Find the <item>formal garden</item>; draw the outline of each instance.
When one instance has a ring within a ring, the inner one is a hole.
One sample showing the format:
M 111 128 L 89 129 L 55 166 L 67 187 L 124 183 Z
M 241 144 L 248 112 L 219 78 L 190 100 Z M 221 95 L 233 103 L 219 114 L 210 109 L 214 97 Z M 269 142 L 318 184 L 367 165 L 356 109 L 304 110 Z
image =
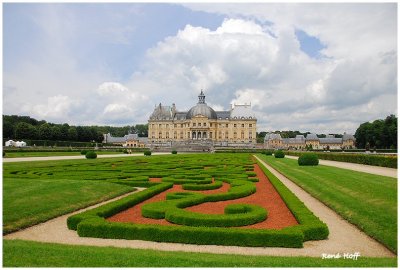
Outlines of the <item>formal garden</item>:
M 257 247 L 280 247 L 302 249 L 306 241 L 318 241 L 329 238 L 329 227 L 309 210 L 300 199 L 260 162 L 258 158 L 283 173 L 291 180 L 349 221 L 393 251 L 397 253 L 397 188 L 395 179 L 325 166 L 298 166 L 297 161 L 260 154 L 233 153 L 229 154 L 188 154 L 118 158 L 3 163 L 3 234 L 8 234 L 124 194 L 129 194 L 122 198 L 70 216 L 64 225 L 82 237 L 113 239 L 144 240 L 157 242 L 202 245 Z M 372 258 L 364 257 L 357 261 L 345 260 L 324 260 L 314 257 L 304 257 L 234 256 L 213 254 L 157 251 L 50 244 L 19 240 L 4 240 L 3 250 L 4 266 L 152 266 L 156 267 L 187 266 L 240 266 L 244 267 L 289 266 L 396 266 L 396 258 Z M 117 254 L 126 260 L 119 261 L 114 258 Z M 166 259 L 161 262 L 157 257 L 161 255 Z

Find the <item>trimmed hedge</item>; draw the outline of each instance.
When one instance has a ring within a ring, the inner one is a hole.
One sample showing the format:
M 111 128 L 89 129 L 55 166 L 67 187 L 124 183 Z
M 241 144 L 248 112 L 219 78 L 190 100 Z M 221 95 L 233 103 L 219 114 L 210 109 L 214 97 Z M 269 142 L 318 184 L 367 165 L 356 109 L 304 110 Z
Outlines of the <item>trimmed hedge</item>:
M 144 155 L 147 156 L 151 156 L 152 152 L 148 150 L 146 150 L 145 152 L 144 150 Z
M 67 220 L 67 224 L 68 228 L 73 230 L 77 230 L 77 226 L 81 221 L 98 217 L 109 217 L 129 208 L 158 194 L 172 187 L 174 185 L 171 183 L 157 183 L 157 185 L 147 188 L 147 189 L 137 193 L 135 193 L 119 200 L 115 201 L 109 203 L 87 211 L 71 216 Z
M 319 160 L 317 155 L 313 153 L 304 153 L 306 154 L 302 154 L 298 159 L 298 164 L 301 166 L 316 166 L 319 164 Z
M 86 155 L 88 151 L 89 150 L 82 150 L 81 153 L 81 155 Z
M 273 156 L 274 151 L 270 150 L 266 150 L 264 154 L 267 155 L 271 156 L 272 154 Z
M 206 184 L 190 184 L 192 183 L 183 184 L 182 187 L 185 190 L 198 190 L 196 191 L 205 190 L 212 190 L 217 189 L 223 186 L 223 182 L 221 181 L 215 181 L 214 183 Z
M 95 152 L 91 151 L 90 151 L 86 153 L 85 156 L 87 159 L 96 159 L 97 158 L 97 154 Z
M 315 240 L 319 240 L 326 239 L 329 234 L 329 230 L 326 224 L 313 214 L 304 204 L 304 203 L 297 198 L 280 180 L 265 167 L 262 164 L 258 159 L 257 161 L 258 164 L 282 198 L 300 225 L 301 226 L 295 226 L 300 229 L 304 235 L 304 241 Z
M 397 168 L 397 156 L 387 156 L 371 154 L 358 154 L 336 153 L 318 152 L 314 152 L 318 157 L 320 159 L 336 161 L 354 163 L 368 165 L 378 166 L 382 167 Z M 287 155 L 299 156 L 303 154 L 302 152 L 287 151 Z
M 275 159 L 276 158 L 284 158 L 285 156 L 284 152 L 282 150 L 278 150 L 274 152 Z
M 159 242 L 185 243 L 189 244 L 206 245 L 244 246 L 265 247 L 284 247 L 301 248 L 303 245 L 303 235 L 300 231 L 289 228 L 278 230 L 267 230 L 247 229 L 229 228 L 207 227 L 169 226 L 149 225 L 109 222 L 100 217 L 86 219 L 79 223 L 77 231 L 79 236 L 84 237 L 91 237 L 116 239 L 143 240 Z
M 177 151 L 176 150 L 172 150 L 171 153 L 173 154 L 177 154 Z
M 170 188 L 173 184 L 169 182 L 156 183 L 147 181 L 123 180 L 117 180 L 111 181 L 120 184 L 150 186 L 146 190 L 130 195 L 124 198 L 70 217 L 68 219 L 68 227 L 78 231 L 78 236 L 119 239 L 134 239 L 163 242 L 169 242 L 195 244 L 212 244 L 216 245 L 292 247 L 299 248 L 303 246 L 303 242 L 309 240 L 326 239 L 329 233 L 328 228 L 304 206 L 302 202 L 292 193 L 273 175 L 261 166 L 261 167 L 296 218 L 300 225 L 288 227 L 280 230 L 207 227 L 203 225 L 199 227 L 149 225 L 128 223 L 108 222 L 106 218 L 135 205 L 161 192 Z M 142 208 L 146 215 L 156 218 L 162 218 L 171 211 L 178 211 L 178 219 L 188 218 L 193 225 L 198 219 L 182 208 L 201 203 L 205 201 L 217 201 L 234 199 L 250 195 L 256 191 L 255 184 L 246 179 L 238 180 L 233 176 L 242 174 L 245 178 L 249 177 L 244 173 L 246 166 L 252 166 L 253 162 L 248 159 L 234 157 L 228 160 L 225 166 L 209 165 L 213 168 L 205 170 L 209 175 L 211 170 L 220 170 L 225 173 L 220 174 L 217 181 L 223 181 L 231 185 L 228 192 L 217 194 L 203 194 L 192 192 L 183 192 L 167 193 L 167 200 L 165 201 L 144 204 Z M 188 172 L 198 173 L 197 169 L 204 169 L 204 166 L 198 166 L 199 161 L 187 163 L 182 167 L 174 166 L 177 174 Z M 229 216 L 246 210 L 239 207 L 225 209 L 229 214 L 218 216 Z M 172 169 L 170 165 L 159 164 L 163 167 L 158 173 L 164 176 L 164 171 Z M 199 180 L 206 180 L 212 177 L 208 176 Z M 191 172 L 192 166 L 197 168 Z M 207 221 L 214 223 L 223 221 Z M 229 225 L 234 225 L 232 221 Z
M 224 210 L 224 214 L 206 214 L 188 211 L 183 209 L 177 208 L 167 211 L 165 215 L 166 220 L 173 223 L 182 225 L 200 227 L 200 226 L 209 227 L 236 227 L 249 225 L 257 223 L 264 221 L 267 217 L 267 211 L 263 208 L 259 206 L 255 205 L 245 204 L 232 204 L 227 206 Z

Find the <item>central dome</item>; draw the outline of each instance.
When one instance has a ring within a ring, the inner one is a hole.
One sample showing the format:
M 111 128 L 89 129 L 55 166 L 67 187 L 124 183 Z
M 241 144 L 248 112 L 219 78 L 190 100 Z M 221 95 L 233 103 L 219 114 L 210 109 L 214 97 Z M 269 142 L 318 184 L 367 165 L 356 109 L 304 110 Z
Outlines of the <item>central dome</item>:
M 199 97 L 199 101 L 198 104 L 191 108 L 188 112 L 186 116 L 187 119 L 190 119 L 198 115 L 201 115 L 206 117 L 210 119 L 217 119 L 217 115 L 215 111 L 205 103 L 205 96 L 203 93 L 203 91 L 201 91 L 200 95 L 197 97 Z

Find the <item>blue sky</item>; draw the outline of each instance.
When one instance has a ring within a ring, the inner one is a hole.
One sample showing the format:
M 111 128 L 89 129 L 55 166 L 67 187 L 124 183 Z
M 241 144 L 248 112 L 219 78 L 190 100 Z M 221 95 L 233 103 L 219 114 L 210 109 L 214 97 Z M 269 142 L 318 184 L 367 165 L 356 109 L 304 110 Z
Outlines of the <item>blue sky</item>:
M 118 125 L 145 123 L 154 105 L 160 102 L 170 105 L 173 101 L 182 110 L 189 109 L 196 101 L 199 90 L 204 87 L 208 103 L 217 109 L 229 109 L 231 103 L 251 103 L 258 117 L 259 131 L 285 129 L 319 132 L 354 132 L 359 123 L 383 117 L 391 113 L 397 113 L 397 58 L 397 4 L 161 4 L 122 3 L 118 4 L 66 4 L 4 3 L 3 11 L 3 113 L 28 115 L 49 121 L 76 124 L 105 124 Z

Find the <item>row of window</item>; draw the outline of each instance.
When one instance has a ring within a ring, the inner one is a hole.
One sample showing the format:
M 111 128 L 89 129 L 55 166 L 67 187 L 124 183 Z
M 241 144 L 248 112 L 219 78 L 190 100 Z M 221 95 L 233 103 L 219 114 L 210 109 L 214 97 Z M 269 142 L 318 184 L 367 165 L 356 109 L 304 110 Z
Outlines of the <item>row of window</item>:
M 206 133 L 208 132 L 194 131 L 193 130 L 192 135 L 189 131 L 186 138 L 207 138 L 216 139 L 216 133 L 214 137 L 212 132 Z M 224 133 L 220 131 L 218 134 L 218 138 L 221 139 L 223 138 L 228 139 L 229 137 L 229 132 Z M 240 139 L 245 139 L 245 133 L 242 131 L 240 135 Z M 237 139 L 238 137 L 238 133 L 234 131 L 233 135 L 233 139 Z M 180 139 L 184 139 L 184 133 L 180 131 L 179 137 Z M 253 138 L 251 130 L 248 134 L 248 139 L 252 139 Z M 165 134 L 165 138 L 168 139 L 170 138 L 170 134 L 171 133 L 167 132 Z M 164 138 L 163 134 L 164 133 L 160 132 L 158 134 L 158 138 Z M 178 138 L 178 135 L 176 131 L 173 134 L 173 138 L 176 139 Z M 155 138 L 155 134 L 156 133 L 152 132 L 152 138 Z
M 207 127 L 207 123 L 199 123 L 193 122 L 192 125 L 192 127 Z M 186 127 L 186 124 L 177 124 L 173 124 L 173 127 L 176 128 L 180 125 L 181 129 L 182 128 Z M 219 127 L 224 127 L 228 128 L 228 124 L 219 124 Z M 248 125 L 247 124 L 242 123 L 241 126 L 243 128 Z M 158 127 L 161 128 L 162 128 L 164 124 L 158 124 Z M 154 128 L 156 127 L 156 124 L 151 124 L 151 127 Z M 252 124 L 248 124 L 249 129 L 250 128 L 254 127 L 253 126 Z M 165 127 L 168 128 L 169 128 L 170 125 L 169 124 L 165 124 Z M 233 124 L 233 127 L 237 128 L 237 124 Z M 213 127 L 213 123 L 210 123 L 210 127 Z M 190 125 L 188 124 L 187 124 L 188 126 Z M 171 126 L 172 128 L 172 123 Z

